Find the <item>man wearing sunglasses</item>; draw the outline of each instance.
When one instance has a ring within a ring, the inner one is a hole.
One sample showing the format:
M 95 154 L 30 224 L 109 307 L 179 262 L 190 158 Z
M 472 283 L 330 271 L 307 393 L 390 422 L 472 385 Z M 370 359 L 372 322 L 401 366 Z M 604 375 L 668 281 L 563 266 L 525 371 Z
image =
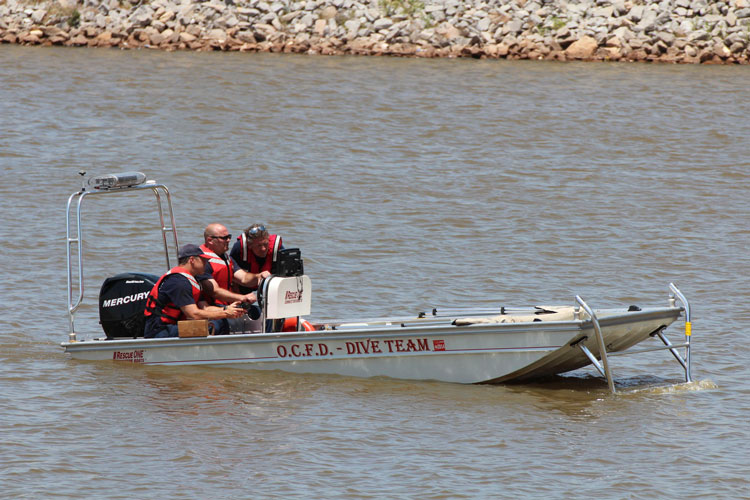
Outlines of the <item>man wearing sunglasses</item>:
M 200 246 L 207 261 L 205 273 L 198 277 L 204 292 L 204 297 L 210 302 L 217 305 L 226 305 L 234 302 L 251 303 L 256 302 L 256 297 L 254 293 L 236 293 L 236 285 L 244 285 L 249 286 L 257 282 L 255 277 L 239 267 L 232 257 L 227 255 L 231 235 L 223 224 L 213 223 L 207 226 L 204 231 L 204 244 Z
M 244 293 L 256 290 L 261 280 L 270 276 L 273 263 L 279 250 L 283 248 L 281 236 L 269 233 L 264 225 L 256 223 L 246 228 L 233 245 L 230 255 L 238 265 L 250 275 L 250 279 L 240 287 L 240 291 Z

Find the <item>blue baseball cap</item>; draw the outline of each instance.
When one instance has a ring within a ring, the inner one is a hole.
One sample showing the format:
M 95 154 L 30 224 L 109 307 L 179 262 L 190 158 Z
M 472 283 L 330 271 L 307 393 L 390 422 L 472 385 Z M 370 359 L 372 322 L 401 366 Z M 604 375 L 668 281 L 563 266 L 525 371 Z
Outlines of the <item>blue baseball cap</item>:
M 186 244 L 179 249 L 178 255 L 178 259 L 182 260 L 181 259 L 193 256 L 203 256 L 204 252 L 196 245 L 192 244 Z

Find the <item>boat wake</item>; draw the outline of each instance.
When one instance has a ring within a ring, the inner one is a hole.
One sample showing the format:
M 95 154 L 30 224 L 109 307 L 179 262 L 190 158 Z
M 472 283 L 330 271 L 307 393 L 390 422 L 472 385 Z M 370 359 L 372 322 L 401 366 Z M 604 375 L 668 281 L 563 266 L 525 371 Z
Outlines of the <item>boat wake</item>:
M 620 381 L 618 394 L 622 395 L 633 394 L 680 394 L 699 391 L 719 389 L 713 381 L 707 379 L 687 383 L 659 384 L 649 383 L 646 385 L 639 384 L 635 387 L 628 387 L 627 381 Z

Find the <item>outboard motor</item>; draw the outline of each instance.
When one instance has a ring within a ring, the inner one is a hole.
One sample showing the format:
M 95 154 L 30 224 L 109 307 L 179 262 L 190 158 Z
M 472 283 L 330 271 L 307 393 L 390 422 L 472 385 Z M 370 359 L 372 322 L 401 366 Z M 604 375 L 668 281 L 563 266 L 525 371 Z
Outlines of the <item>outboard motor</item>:
M 121 339 L 142 337 L 144 332 L 144 313 L 147 297 L 159 278 L 153 274 L 135 273 L 123 273 L 106 279 L 101 287 L 99 295 L 99 312 L 100 322 L 108 339 Z

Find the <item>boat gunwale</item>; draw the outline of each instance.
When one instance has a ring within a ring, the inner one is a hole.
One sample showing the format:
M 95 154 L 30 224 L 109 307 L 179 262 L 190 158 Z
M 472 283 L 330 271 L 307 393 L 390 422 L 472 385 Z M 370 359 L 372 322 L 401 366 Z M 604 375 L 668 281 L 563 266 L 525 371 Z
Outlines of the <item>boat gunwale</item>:
M 293 342 L 298 340 L 335 341 L 344 338 L 356 340 L 377 337 L 412 337 L 416 335 L 437 335 L 448 336 L 491 333 L 504 334 L 518 333 L 519 330 L 529 330 L 529 326 L 533 324 L 533 333 L 578 331 L 582 332 L 593 327 L 593 322 L 589 318 L 566 321 L 537 321 L 513 323 L 487 323 L 457 326 L 453 325 L 414 325 L 404 326 L 394 325 L 387 328 L 355 328 L 343 330 L 321 330 L 302 332 L 281 332 L 240 334 L 216 336 L 183 338 L 176 337 L 164 338 L 108 339 L 100 338 L 60 343 L 66 352 L 92 350 L 110 350 L 117 347 L 128 348 L 146 347 L 151 348 L 180 348 L 196 346 L 243 344 L 255 344 L 273 342 Z M 629 311 L 600 318 L 599 322 L 604 326 L 615 326 L 632 322 L 635 318 L 639 321 L 662 317 L 679 316 L 685 308 L 679 307 L 646 308 L 640 311 Z

